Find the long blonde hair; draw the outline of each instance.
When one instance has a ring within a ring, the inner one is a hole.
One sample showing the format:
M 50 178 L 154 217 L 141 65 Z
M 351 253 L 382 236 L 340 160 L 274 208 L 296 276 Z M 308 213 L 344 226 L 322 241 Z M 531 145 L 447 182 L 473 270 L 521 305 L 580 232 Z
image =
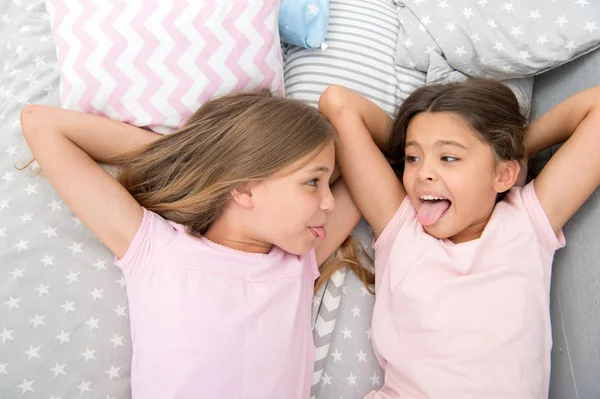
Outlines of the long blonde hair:
M 374 294 L 372 288 L 375 283 L 375 277 L 371 269 L 373 265 L 373 261 L 364 248 L 358 241 L 349 235 L 332 257 L 325 262 L 320 270 L 320 275 L 315 284 L 315 291 L 318 291 L 332 276 L 339 269 L 346 267 L 356 274 L 368 291 Z M 359 258 L 359 254 L 364 259 L 364 264 Z
M 299 101 L 276 97 L 267 92 L 246 92 L 227 95 L 210 101 L 201 106 L 180 130 L 157 140 L 144 148 L 115 157 L 109 161 L 120 168 L 118 179 L 140 205 L 172 221 L 185 225 L 194 234 L 202 235 L 219 216 L 231 197 L 231 191 L 249 183 L 264 180 L 284 167 L 322 147 L 335 139 L 335 131 L 332 125 L 315 109 Z
M 202 235 L 219 216 L 231 197 L 231 191 L 248 183 L 264 180 L 286 166 L 335 140 L 335 129 L 319 111 L 300 101 L 276 97 L 267 91 L 230 94 L 210 101 L 201 106 L 179 131 L 163 137 L 144 148 L 123 154 L 111 159 L 110 163 L 120 168 L 118 179 L 140 205 L 172 221 L 186 226 L 192 234 Z M 317 279 L 316 288 L 320 287 L 340 266 L 347 265 L 361 277 L 367 287 L 373 280 L 371 272 L 360 265 L 357 256 L 357 244 L 350 236 L 339 249 L 321 268 L 321 278 Z
M 225 95 L 207 102 L 194 113 L 182 128 L 172 134 L 166 135 L 146 146 L 109 158 L 107 163 L 118 167 L 118 180 L 140 205 L 162 216 L 166 219 L 186 226 L 192 234 L 203 235 L 219 216 L 230 199 L 232 190 L 253 182 L 264 180 L 288 165 L 335 140 L 335 129 L 319 111 L 300 101 L 276 97 L 266 90 Z M 316 282 L 319 287 L 343 264 L 349 264 L 359 274 L 360 270 L 353 239 L 349 238 L 322 268 L 322 277 Z M 33 159 L 18 170 L 24 169 L 33 163 Z

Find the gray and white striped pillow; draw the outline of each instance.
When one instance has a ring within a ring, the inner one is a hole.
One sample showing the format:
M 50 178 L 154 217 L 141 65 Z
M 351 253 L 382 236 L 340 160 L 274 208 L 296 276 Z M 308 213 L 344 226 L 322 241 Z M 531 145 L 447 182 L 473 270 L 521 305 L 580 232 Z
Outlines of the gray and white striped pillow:
M 330 0 L 330 22 L 326 37 L 327 49 L 308 49 L 292 46 L 283 47 L 284 61 L 284 73 L 286 96 L 306 101 L 316 107 L 320 96 L 328 85 L 339 84 L 357 91 L 377 104 L 389 114 L 393 114 L 398 103 L 405 99 L 412 91 L 426 83 L 424 73 L 395 65 L 396 44 L 400 25 L 394 0 Z

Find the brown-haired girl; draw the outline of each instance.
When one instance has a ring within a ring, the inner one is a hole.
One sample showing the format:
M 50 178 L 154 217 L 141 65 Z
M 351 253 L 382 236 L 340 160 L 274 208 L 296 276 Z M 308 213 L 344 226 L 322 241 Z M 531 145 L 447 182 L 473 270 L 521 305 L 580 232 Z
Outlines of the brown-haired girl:
M 551 268 L 554 252 L 565 244 L 561 228 L 600 184 L 600 85 L 570 97 L 528 127 L 513 93 L 504 84 L 489 80 L 474 80 L 463 83 L 427 86 L 417 90 L 400 105 L 393 121 L 372 102 L 342 87 L 327 88 L 318 105 L 339 131 L 338 164 L 355 202 L 375 232 L 376 300 L 372 323 L 372 343 L 385 373 L 385 383 L 379 391 L 370 393 L 368 398 L 441 399 L 474 398 L 521 399 L 548 398 L 551 340 L 549 301 Z M 513 187 L 520 173 L 520 162 L 542 149 L 566 140 L 535 180 L 522 187 Z
M 266 93 L 241 93 L 218 98 L 203 105 L 180 131 L 163 137 L 139 128 L 95 116 L 37 105 L 24 107 L 21 118 L 23 132 L 37 162 L 60 196 L 93 233 L 117 256 L 116 264 L 123 270 L 128 292 L 133 350 L 131 385 L 133 398 L 308 398 L 314 357 L 310 318 L 314 279 L 319 275 L 318 268 L 345 239 L 360 217 L 341 179 L 330 190 L 329 181 L 334 169 L 334 128 L 317 110 L 299 102 L 274 97 Z M 121 167 L 118 182 L 96 162 L 105 162 Z

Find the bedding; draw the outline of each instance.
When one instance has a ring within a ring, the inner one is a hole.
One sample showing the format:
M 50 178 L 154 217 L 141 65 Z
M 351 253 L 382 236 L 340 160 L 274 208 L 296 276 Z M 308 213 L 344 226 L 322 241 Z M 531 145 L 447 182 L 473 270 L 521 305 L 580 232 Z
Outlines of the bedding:
M 398 6 L 398 15 L 402 28 L 398 34 L 395 60 L 399 65 L 427 72 L 442 67 L 446 63 L 453 69 L 472 77 L 489 77 L 501 80 L 531 76 L 557 66 L 597 48 L 600 43 L 600 3 L 593 0 L 563 0 L 550 2 L 546 0 L 505 1 L 483 0 L 395 0 Z
M 17 172 L 14 165 L 23 165 L 30 156 L 19 127 L 19 111 L 27 102 L 61 106 L 59 75 L 69 75 L 75 89 L 93 73 L 93 65 L 107 66 L 99 58 L 102 48 L 88 58 L 78 58 L 80 64 L 90 69 L 75 75 L 68 72 L 66 54 L 75 51 L 90 34 L 104 39 L 97 29 L 103 13 L 94 14 L 85 31 L 76 39 L 66 31 L 59 34 L 66 40 L 63 64 L 57 62 L 56 45 L 49 24 L 60 12 L 60 0 L 46 0 L 58 4 L 52 15 L 46 11 L 44 0 L 0 0 L 0 127 L 0 262 L 0 397 L 53 397 L 128 398 L 131 348 L 126 294 L 122 277 L 109 252 L 74 216 L 43 177 L 35 174 L 35 168 Z M 330 84 L 343 84 L 366 96 L 392 115 L 397 104 L 428 80 L 426 72 L 397 64 L 397 38 L 403 27 L 394 0 L 331 0 L 329 28 L 325 37 L 329 47 L 324 50 L 284 45 L 286 96 L 304 100 L 316 107 L 321 92 Z M 315 398 L 341 397 L 357 398 L 378 387 L 384 380 L 371 348 L 369 327 L 374 299 L 351 272 L 340 270 L 313 299 L 314 336 L 317 354 L 311 396 Z M 110 93 L 90 92 L 87 83 L 72 92 L 73 104 L 80 104 L 86 91 L 89 106 L 109 116 L 113 105 L 101 103 L 100 99 L 109 99 Z M 138 124 L 153 123 L 156 131 L 168 131 L 180 123 L 183 113 L 159 119 L 136 119 Z M 352 233 L 369 252 L 373 233 L 363 219 Z M 68 24 L 81 23 L 90 16 L 74 9 Z M 272 39 L 255 37 L 254 48 Z M 123 16 L 115 21 L 116 25 L 128 23 Z M 98 8 L 107 6 L 91 0 Z M 59 30 L 60 23 L 54 19 L 54 27 Z M 106 91 L 117 86 L 106 84 Z M 272 80 L 276 90 L 283 89 Z M 146 90 L 142 84 L 136 90 Z
M 329 85 L 336 84 L 344 85 L 360 93 L 374 102 L 391 115 L 394 112 L 397 104 L 416 88 L 422 86 L 425 81 L 425 73 L 398 66 L 394 62 L 396 40 L 400 24 L 397 18 L 396 8 L 392 0 L 330 0 L 330 15 L 329 26 L 325 40 L 328 45 L 327 50 L 309 49 L 293 46 L 283 46 L 286 96 L 303 100 L 316 107 L 320 95 Z
M 330 279 L 325 287 L 326 294 L 321 302 L 317 302 L 320 297 L 315 297 L 317 318 L 321 323 L 316 325 L 313 334 L 318 357 L 315 366 L 315 376 L 311 393 L 311 398 L 362 398 L 369 392 L 380 387 L 383 383 L 383 372 L 376 359 L 371 343 L 371 332 L 370 325 L 375 298 L 364 286 L 361 280 L 352 272 L 346 269 L 342 269 Z M 372 243 L 373 233 L 366 221 L 362 219 L 351 234 L 361 244 L 371 258 L 373 257 Z M 358 257 L 365 266 L 370 265 L 366 258 Z
M 200 105 L 212 97 L 232 92 L 256 88 L 268 88 L 283 95 L 282 65 L 278 23 L 280 1 L 276 0 L 197 1 L 173 0 L 153 2 L 113 0 L 109 1 L 75 0 L 46 0 L 57 46 L 61 100 L 64 108 L 102 115 L 139 126 L 147 126 L 158 133 L 165 133 L 181 126 Z
M 58 93 L 59 77 L 48 15 L 43 0 L 34 0 L 26 2 L 0 0 L 0 54 L 2 73 L 0 77 L 0 234 L 0 397 L 65 398 L 82 396 L 92 398 L 129 398 L 129 377 L 131 348 L 126 294 L 120 272 L 112 264 L 113 258 L 106 248 L 85 228 L 60 199 L 47 181 L 32 170 L 19 171 L 14 168 L 29 160 L 30 154 L 20 129 L 19 113 L 22 106 L 29 103 L 41 103 L 60 106 Z

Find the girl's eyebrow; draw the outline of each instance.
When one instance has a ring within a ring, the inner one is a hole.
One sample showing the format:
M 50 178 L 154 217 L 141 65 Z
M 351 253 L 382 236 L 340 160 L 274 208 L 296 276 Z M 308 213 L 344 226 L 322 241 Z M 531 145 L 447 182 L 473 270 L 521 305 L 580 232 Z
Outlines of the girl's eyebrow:
M 329 168 L 325 166 L 317 166 L 315 167 L 308 172 L 329 172 Z
M 467 147 L 460 143 L 456 141 L 450 140 L 441 140 L 436 143 L 436 145 L 441 146 L 447 145 L 451 145 L 459 147 L 463 149 L 467 150 Z
M 450 140 L 440 140 L 435 143 L 435 145 L 440 147 L 446 145 L 451 145 L 459 147 L 466 150 L 469 149 L 462 144 L 456 141 Z M 405 148 L 409 147 L 410 146 L 421 147 L 414 141 L 410 141 L 405 144 Z

